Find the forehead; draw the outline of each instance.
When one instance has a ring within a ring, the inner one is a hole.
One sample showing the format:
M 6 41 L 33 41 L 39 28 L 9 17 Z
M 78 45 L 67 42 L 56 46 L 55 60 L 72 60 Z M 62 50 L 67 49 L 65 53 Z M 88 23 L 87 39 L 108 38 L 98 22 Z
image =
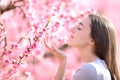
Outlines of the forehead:
M 80 21 L 83 25 L 88 26 L 89 26 L 91 22 L 89 17 L 87 17 L 89 16 L 85 17 Z
M 86 17 L 84 18 L 79 22 L 82 23 L 84 27 L 83 30 L 87 31 L 88 32 L 92 31 L 91 30 L 90 26 L 91 22 L 89 17 Z

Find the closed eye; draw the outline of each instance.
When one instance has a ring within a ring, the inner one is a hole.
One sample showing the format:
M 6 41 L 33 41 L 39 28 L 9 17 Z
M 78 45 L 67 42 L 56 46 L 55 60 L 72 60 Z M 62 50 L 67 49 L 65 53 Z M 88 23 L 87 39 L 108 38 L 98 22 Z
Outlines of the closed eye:
M 83 23 L 79 22 L 79 26 L 80 25 L 84 27 Z
M 78 30 L 81 30 L 84 26 L 80 21 L 79 23 Z

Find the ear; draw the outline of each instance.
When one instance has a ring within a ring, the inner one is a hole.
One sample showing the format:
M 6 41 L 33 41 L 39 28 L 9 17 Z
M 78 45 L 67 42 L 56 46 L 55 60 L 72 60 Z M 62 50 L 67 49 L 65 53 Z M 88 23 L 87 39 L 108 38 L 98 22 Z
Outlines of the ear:
M 89 44 L 91 46 L 93 46 L 95 43 L 93 39 L 90 39 Z

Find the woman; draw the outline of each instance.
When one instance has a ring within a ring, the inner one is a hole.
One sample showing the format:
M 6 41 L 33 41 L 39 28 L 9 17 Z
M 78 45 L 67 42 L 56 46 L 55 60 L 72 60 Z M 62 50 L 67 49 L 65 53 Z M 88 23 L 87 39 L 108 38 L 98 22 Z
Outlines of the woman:
M 72 31 L 71 35 L 68 40 L 68 45 L 72 46 L 78 49 L 79 53 L 80 51 L 81 58 L 84 62 L 84 64 L 77 70 L 76 71 L 75 75 L 73 76 L 73 80 L 120 80 L 117 64 L 116 59 L 116 40 L 114 28 L 113 24 L 110 21 L 103 17 L 99 15 L 95 14 L 90 14 L 86 17 L 73 28 Z M 55 77 L 55 80 L 63 80 L 65 70 L 66 62 L 66 57 L 64 53 L 64 52 L 51 45 L 48 41 L 48 37 L 46 37 L 44 41 L 46 46 L 55 57 L 58 58 L 59 62 L 59 67 L 57 73 Z

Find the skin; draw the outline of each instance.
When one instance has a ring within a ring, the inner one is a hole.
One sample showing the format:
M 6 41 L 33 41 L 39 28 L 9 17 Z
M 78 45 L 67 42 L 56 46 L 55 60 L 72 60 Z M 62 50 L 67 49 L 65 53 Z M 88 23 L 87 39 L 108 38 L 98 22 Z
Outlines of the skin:
M 68 39 L 67 44 L 76 48 L 77 48 L 77 49 L 79 52 L 84 63 L 85 62 L 91 62 L 98 58 L 95 54 L 94 51 L 94 46 L 95 48 L 94 44 L 94 40 L 93 40 L 90 35 L 91 33 L 90 22 L 91 24 L 89 17 L 86 17 L 74 27 L 72 28 L 71 33 L 71 34 Z M 65 73 L 66 61 L 67 61 L 66 56 L 63 51 L 60 50 L 53 46 L 51 46 L 53 45 L 49 43 L 48 37 L 47 36 L 44 40 L 45 45 L 50 51 L 59 61 L 59 67 L 55 77 L 55 80 L 63 80 L 64 74 Z

